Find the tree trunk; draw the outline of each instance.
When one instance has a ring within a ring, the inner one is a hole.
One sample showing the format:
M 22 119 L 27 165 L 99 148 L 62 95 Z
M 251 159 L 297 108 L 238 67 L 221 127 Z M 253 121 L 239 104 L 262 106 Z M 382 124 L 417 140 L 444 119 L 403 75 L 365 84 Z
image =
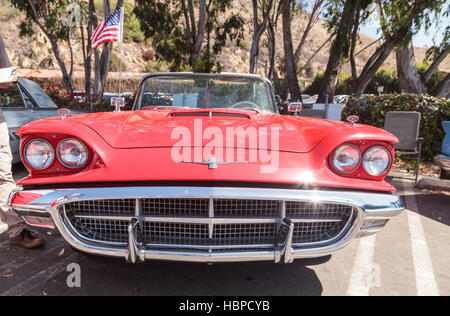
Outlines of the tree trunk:
M 378 70 L 393 51 L 396 45 L 400 40 L 393 39 L 389 39 L 379 47 L 366 64 L 358 79 L 355 83 L 352 89 L 352 93 L 358 96 L 364 93 L 368 85 L 375 75 Z
M 408 45 L 401 49 L 397 49 L 396 55 L 397 67 L 399 83 L 400 90 L 407 93 L 422 94 L 425 90 L 425 86 L 419 73 L 418 72 L 415 59 L 414 48 L 411 41 Z
M 420 13 L 420 1 L 414 1 L 411 6 L 410 15 L 407 22 L 394 34 L 389 34 L 388 30 L 384 21 L 386 21 L 386 14 L 381 0 L 376 0 L 380 8 L 381 21 L 381 27 L 386 39 L 386 40 L 376 51 L 371 57 L 366 64 L 357 81 L 355 81 L 352 87 L 352 93 L 358 96 L 364 93 L 368 85 L 375 75 L 378 70 L 383 64 L 398 44 L 403 41 L 411 29 L 411 26 L 415 17 Z
M 283 35 L 285 58 L 285 66 L 286 70 L 285 85 L 288 89 L 291 95 L 291 101 L 301 101 L 301 94 L 297 75 L 295 59 L 293 48 L 292 38 L 291 31 L 291 0 L 282 0 L 281 7 L 282 13 Z
M 450 96 L 450 72 L 446 77 L 439 85 L 433 94 L 434 96 L 438 97 L 449 98 Z
M 92 58 L 92 44 L 91 37 L 93 33 L 94 29 L 94 25 L 98 24 L 96 15 L 95 11 L 95 7 L 94 0 L 89 0 L 89 14 L 87 26 L 86 28 L 87 32 L 87 41 L 84 40 L 84 32 L 82 24 L 81 26 L 81 30 L 83 49 L 84 66 L 85 74 L 85 96 L 87 102 L 88 100 L 90 107 L 91 111 L 93 111 L 93 99 L 91 85 Z
M 257 72 L 257 61 L 259 53 L 259 47 L 260 39 L 265 30 L 266 30 L 273 4 L 274 0 L 270 0 L 266 8 L 262 8 L 263 14 L 262 19 L 263 19 L 262 23 L 258 23 L 258 4 L 257 0 L 252 0 L 253 10 L 253 39 L 251 48 L 250 53 L 250 73 L 253 74 Z
M 347 55 L 350 50 L 352 32 L 355 21 L 356 10 L 359 10 L 361 1 L 357 0 L 352 1 L 348 0 L 345 4 L 342 14 L 341 20 L 336 33 L 336 37 L 332 44 L 330 51 L 330 56 L 321 86 L 319 96 L 317 102 L 320 103 L 325 103 L 326 99 L 333 100 L 334 97 L 339 76 L 339 72 L 342 66 L 344 57 Z
M 201 57 L 201 50 L 205 34 L 206 22 L 206 0 L 199 0 L 198 8 L 199 16 L 197 28 L 195 28 L 195 14 L 192 8 L 192 1 L 188 1 L 190 9 L 191 18 L 194 24 L 193 29 L 193 42 L 191 48 L 191 53 L 192 67 L 194 72 L 202 69 L 197 69 L 197 62 Z
M 1 36 L 0 37 L 0 69 L 3 68 L 7 68 L 11 67 L 11 64 L 6 50 L 4 42 Z
M 297 66 L 298 66 L 300 58 L 302 54 L 304 45 L 305 45 L 307 37 L 315 24 L 319 19 L 320 14 L 321 15 L 323 7 L 324 0 L 315 0 L 310 14 L 309 13 L 309 17 L 308 22 L 299 44 L 298 45 L 295 51 L 295 61 Z
M 450 52 L 450 44 L 445 50 L 441 52 L 441 53 L 432 64 L 430 67 L 425 73 L 423 77 L 423 80 L 425 84 L 427 84 L 433 75 L 438 69 L 439 65 L 443 62 Z

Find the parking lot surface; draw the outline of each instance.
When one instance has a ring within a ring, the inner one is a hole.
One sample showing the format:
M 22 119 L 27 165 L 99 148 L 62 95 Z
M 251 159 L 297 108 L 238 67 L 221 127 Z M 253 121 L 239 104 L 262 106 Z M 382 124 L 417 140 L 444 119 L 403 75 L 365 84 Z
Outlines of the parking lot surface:
M 143 264 L 130 265 L 123 260 L 89 256 L 74 252 L 58 235 L 46 236 L 46 246 L 35 250 L 28 250 L 8 246 L 6 233 L 0 234 L 0 296 L 15 295 L 192 295 L 200 296 L 217 295 L 367 295 L 375 296 L 386 295 L 450 295 L 450 196 L 440 192 L 414 190 L 412 181 L 398 178 L 390 179 L 404 199 L 407 210 L 388 224 L 386 228 L 377 235 L 355 240 L 346 248 L 329 257 L 295 261 L 291 264 L 275 264 L 271 262 L 233 263 L 208 265 L 204 264 L 149 261 Z M 78 264 L 81 269 L 81 287 L 69 287 L 66 283 L 72 272 L 68 267 L 72 263 Z M 14 169 L 16 179 L 26 176 L 26 171 L 20 166 Z

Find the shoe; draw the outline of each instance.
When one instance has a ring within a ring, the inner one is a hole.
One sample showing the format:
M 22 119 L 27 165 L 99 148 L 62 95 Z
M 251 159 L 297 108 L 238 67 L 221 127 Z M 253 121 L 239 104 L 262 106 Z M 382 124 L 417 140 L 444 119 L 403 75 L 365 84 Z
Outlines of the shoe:
M 7 231 L 8 229 L 8 225 L 3 223 L 0 223 L 0 234 L 1 234 Z
M 21 246 L 27 249 L 30 249 L 35 248 L 40 246 L 44 243 L 44 239 L 40 237 L 39 236 L 36 232 L 25 229 L 16 237 L 10 238 L 9 239 L 9 243 L 10 245 L 14 245 Z

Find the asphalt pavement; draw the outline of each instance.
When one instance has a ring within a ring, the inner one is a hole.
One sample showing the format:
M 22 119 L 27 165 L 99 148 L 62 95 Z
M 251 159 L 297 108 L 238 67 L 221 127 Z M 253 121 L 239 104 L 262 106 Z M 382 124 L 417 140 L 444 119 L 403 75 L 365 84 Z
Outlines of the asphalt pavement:
M 208 265 L 192 263 L 160 262 L 156 261 L 133 265 L 128 264 L 123 260 L 83 255 L 74 251 L 57 235 L 47 236 L 45 246 L 34 251 L 8 246 L 6 233 L 0 235 L 0 296 L 17 295 L 191 295 L 199 296 L 220 295 L 232 296 L 245 295 L 366 295 L 374 296 L 389 295 L 450 295 L 450 195 L 439 192 L 415 190 L 411 180 L 395 178 L 390 180 L 405 200 L 408 210 L 393 220 L 377 235 L 355 240 L 346 248 L 329 257 L 295 261 L 291 264 L 275 264 L 271 262 L 232 263 Z M 27 175 L 23 167 L 15 167 L 14 174 L 17 179 Z M 80 267 L 80 284 L 73 283 L 73 274 Z

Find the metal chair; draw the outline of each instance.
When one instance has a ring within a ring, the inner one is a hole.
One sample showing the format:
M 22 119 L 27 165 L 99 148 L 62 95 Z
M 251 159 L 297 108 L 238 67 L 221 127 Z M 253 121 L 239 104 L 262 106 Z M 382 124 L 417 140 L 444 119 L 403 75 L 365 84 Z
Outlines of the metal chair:
M 301 109 L 303 110 L 299 111 L 299 115 L 305 117 L 317 118 L 326 119 L 327 115 L 327 114 L 326 110 L 321 110 L 305 109 Z
M 385 119 L 384 129 L 393 134 L 399 139 L 399 143 L 395 144 L 396 155 L 404 155 L 415 156 L 416 163 L 415 170 L 415 183 L 418 180 L 422 146 L 423 142 L 423 138 L 419 138 L 419 134 L 421 114 L 417 112 L 411 112 L 395 111 L 393 112 L 387 112 Z

